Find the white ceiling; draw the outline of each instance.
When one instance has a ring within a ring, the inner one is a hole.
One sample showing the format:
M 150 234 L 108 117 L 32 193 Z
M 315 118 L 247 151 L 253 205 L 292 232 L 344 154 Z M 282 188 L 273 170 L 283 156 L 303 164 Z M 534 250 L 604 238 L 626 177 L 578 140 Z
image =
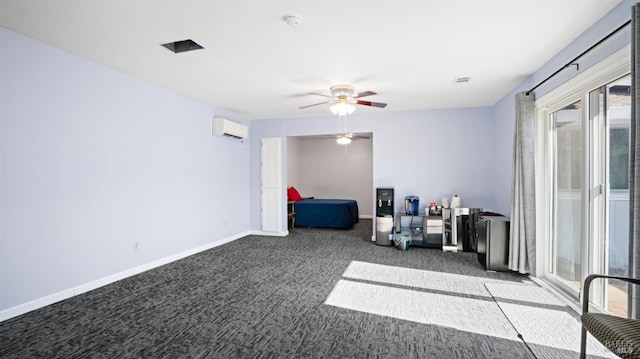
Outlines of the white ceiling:
M 326 105 L 299 110 L 300 106 L 324 101 L 322 97 L 306 94 L 310 92 L 329 93 L 329 86 L 344 83 L 352 84 L 358 92 L 371 89 L 379 94 L 363 99 L 389 103 L 386 109 L 358 107 L 359 112 L 401 111 L 422 109 L 491 106 L 621 1 L 617 0 L 367 0 L 291 0 L 283 1 L 249 0 L 0 0 L 0 25 L 130 75 L 172 90 L 221 110 L 235 113 L 249 119 L 300 117 L 329 113 Z M 192 38 L 206 49 L 186 53 L 174 54 L 159 44 Z M 282 16 L 297 14 L 304 20 L 298 28 L 289 27 Z M 472 77 L 468 85 L 453 85 L 456 77 Z

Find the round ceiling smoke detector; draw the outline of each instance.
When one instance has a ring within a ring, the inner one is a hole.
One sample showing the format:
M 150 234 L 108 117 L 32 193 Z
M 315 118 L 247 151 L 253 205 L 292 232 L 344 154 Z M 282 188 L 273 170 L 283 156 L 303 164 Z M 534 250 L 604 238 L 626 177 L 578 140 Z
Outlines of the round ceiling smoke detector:
M 297 28 L 302 22 L 302 18 L 300 16 L 296 15 L 285 15 L 283 18 L 289 26 L 293 28 Z

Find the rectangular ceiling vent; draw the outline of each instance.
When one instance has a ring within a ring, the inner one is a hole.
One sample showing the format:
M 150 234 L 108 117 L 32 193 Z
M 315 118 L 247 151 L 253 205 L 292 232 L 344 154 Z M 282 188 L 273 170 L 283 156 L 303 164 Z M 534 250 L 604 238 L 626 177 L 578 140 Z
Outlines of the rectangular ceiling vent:
M 216 136 L 220 136 L 243 140 L 247 138 L 248 134 L 248 127 L 239 123 L 228 120 L 224 118 L 216 117 L 214 120 L 214 133 Z
M 200 45 L 191 39 L 190 39 L 163 44 L 161 45 L 175 53 L 179 53 L 196 50 L 203 49 L 205 48 Z
M 455 78 L 454 83 L 455 85 L 468 84 L 470 81 L 470 77 L 458 77 L 460 78 Z

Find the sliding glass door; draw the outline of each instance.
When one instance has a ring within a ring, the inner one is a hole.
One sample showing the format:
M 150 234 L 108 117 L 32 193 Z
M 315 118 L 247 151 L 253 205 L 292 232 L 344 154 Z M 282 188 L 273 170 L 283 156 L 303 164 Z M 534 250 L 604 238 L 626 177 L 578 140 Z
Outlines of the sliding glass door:
M 570 292 L 576 293 L 580 289 L 582 258 L 582 194 L 584 169 L 583 164 L 583 137 L 582 100 L 577 100 L 551 113 L 550 119 L 552 124 L 553 134 L 553 154 L 552 209 L 552 234 L 550 246 L 549 273 L 555 278 Z
M 580 295 L 581 285 L 587 275 L 593 273 L 628 274 L 629 145 L 630 111 L 630 77 L 626 76 L 563 101 L 549 111 L 551 168 L 550 175 L 550 237 L 547 250 L 547 265 L 545 276 L 552 284 L 577 300 Z M 599 282 L 595 281 L 591 297 L 596 305 L 609 312 L 626 315 L 626 286 L 614 286 L 618 283 Z
M 589 116 L 592 120 L 591 129 L 591 210 L 592 234 L 588 257 L 591 264 L 590 273 L 601 273 L 619 275 L 628 275 L 629 223 L 629 154 L 631 102 L 630 91 L 630 77 L 627 76 L 590 92 L 589 96 L 591 105 L 589 111 Z M 617 281 L 595 281 L 591 298 L 594 298 L 594 303 L 603 309 L 619 315 L 626 316 L 627 310 L 627 286 Z

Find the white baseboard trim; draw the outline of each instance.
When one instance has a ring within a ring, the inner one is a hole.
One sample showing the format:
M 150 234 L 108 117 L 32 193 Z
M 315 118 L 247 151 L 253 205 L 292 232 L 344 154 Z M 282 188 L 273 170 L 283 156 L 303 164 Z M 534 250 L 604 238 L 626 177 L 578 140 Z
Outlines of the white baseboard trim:
M 184 258 L 209 249 L 225 244 L 246 236 L 250 234 L 249 230 L 244 232 L 222 239 L 157 260 L 117 273 L 55 293 L 0 311 L 0 322 L 4 321 L 29 312 L 46 306 L 101 287 L 132 276 Z
M 273 236 L 282 237 L 289 235 L 289 231 L 288 230 L 283 232 L 269 232 L 257 230 L 248 231 L 250 235 L 269 236 Z
M 359 215 L 359 218 L 362 219 L 373 219 L 373 215 Z
M 533 276 L 529 276 L 529 279 L 550 292 L 562 302 L 572 309 L 580 316 L 582 312 L 582 309 L 579 303 L 574 302 L 568 298 L 562 293 L 554 288 L 544 281 L 538 278 Z

